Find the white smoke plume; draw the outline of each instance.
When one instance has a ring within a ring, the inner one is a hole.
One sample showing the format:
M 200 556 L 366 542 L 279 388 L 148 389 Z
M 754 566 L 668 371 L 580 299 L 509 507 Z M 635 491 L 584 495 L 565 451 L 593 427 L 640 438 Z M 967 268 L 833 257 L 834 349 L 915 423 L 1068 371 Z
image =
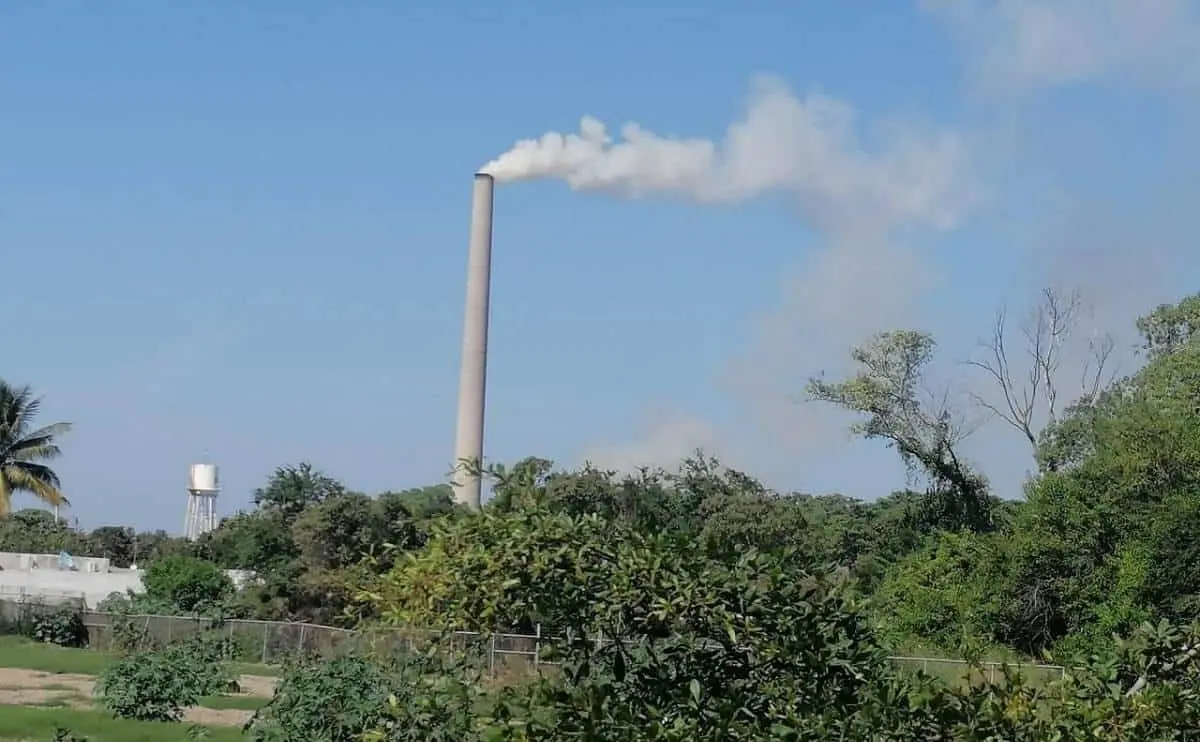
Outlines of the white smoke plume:
M 909 252 L 897 249 L 894 237 L 910 228 L 952 229 L 978 202 L 965 141 L 951 130 L 924 130 L 913 126 L 863 127 L 851 105 L 818 92 L 797 98 L 780 80 L 762 77 L 754 82 L 742 116 L 728 127 L 720 142 L 705 138 L 663 136 L 629 122 L 615 138 L 601 121 L 586 116 L 575 134 L 551 132 L 522 142 L 480 169 L 502 182 L 555 178 L 580 191 L 598 191 L 629 198 L 664 196 L 708 204 L 734 203 L 773 193 L 790 195 L 804 223 L 823 237 L 821 247 L 806 256 L 801 280 L 785 284 L 778 307 L 756 321 L 750 345 L 733 358 L 720 381 L 761 438 L 771 441 L 761 446 L 726 436 L 710 423 L 684 415 L 648 421 L 639 439 L 593 444 L 587 453 L 596 462 L 621 468 L 661 463 L 699 448 L 727 459 L 744 460 L 748 449 L 787 449 L 789 463 L 844 438 L 824 408 L 794 403 L 806 375 L 841 360 L 848 334 L 877 329 L 873 323 L 896 320 L 925 283 L 903 279 L 923 272 Z
M 597 190 L 633 198 L 662 194 L 707 203 L 733 203 L 774 192 L 792 193 L 809 225 L 826 233 L 876 234 L 904 224 L 951 228 L 976 195 L 961 186 L 966 157 L 963 142 L 948 131 L 922 135 L 897 131 L 878 150 L 860 143 L 853 108 L 840 100 L 814 93 L 797 99 L 781 81 L 763 77 L 755 82 L 743 118 L 729 126 L 723 140 L 662 136 L 633 123 L 625 124 L 616 140 L 602 121 L 584 116 L 577 133 L 548 132 L 537 139 L 524 140 L 480 169 L 502 182 L 536 179 L 558 179 L 578 190 Z

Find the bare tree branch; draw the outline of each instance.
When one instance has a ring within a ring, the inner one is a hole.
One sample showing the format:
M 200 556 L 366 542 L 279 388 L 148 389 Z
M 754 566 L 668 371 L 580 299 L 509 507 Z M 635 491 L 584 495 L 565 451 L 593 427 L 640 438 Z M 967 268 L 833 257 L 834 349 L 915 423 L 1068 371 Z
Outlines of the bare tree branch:
M 978 393 L 969 394 L 975 403 L 1017 430 L 1035 449 L 1042 424 L 1053 424 L 1059 416 L 1061 371 L 1065 353 L 1085 311 L 1082 295 L 1078 290 L 1064 292 L 1054 288 L 1045 288 L 1018 330 L 1023 341 L 1023 357 L 1014 361 L 1014 351 L 1007 327 L 1007 311 L 1002 308 L 997 313 L 990 340 L 980 344 L 988 352 L 985 360 L 969 360 L 966 364 L 985 371 L 999 393 L 1000 402 Z M 1114 379 L 1115 374 L 1107 373 L 1115 343 L 1110 335 L 1091 337 L 1082 373 L 1080 395 L 1090 400 Z M 1014 366 L 1022 369 L 1019 381 Z

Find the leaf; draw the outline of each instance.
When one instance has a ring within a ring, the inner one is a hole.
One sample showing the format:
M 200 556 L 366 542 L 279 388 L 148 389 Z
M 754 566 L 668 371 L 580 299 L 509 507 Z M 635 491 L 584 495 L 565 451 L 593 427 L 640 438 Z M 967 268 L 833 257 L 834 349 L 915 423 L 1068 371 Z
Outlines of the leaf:
M 617 682 L 623 682 L 626 674 L 626 662 L 623 650 L 618 646 L 615 653 L 613 671 L 614 677 Z

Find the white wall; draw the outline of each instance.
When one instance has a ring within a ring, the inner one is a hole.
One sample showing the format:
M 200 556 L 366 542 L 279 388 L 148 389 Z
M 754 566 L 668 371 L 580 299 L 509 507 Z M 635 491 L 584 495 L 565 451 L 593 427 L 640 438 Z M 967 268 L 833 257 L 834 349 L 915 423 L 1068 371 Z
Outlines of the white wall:
M 91 557 L 72 557 L 77 571 L 60 571 L 57 555 L 37 555 L 0 552 L 0 599 L 16 599 L 21 596 L 36 598 L 51 602 L 57 599 L 83 597 L 88 607 L 93 609 L 113 592 L 124 594 L 127 590 L 143 592 L 142 570 L 123 569 L 110 567 L 108 559 Z M 251 578 L 251 574 L 243 571 L 229 570 L 225 571 L 240 589 Z

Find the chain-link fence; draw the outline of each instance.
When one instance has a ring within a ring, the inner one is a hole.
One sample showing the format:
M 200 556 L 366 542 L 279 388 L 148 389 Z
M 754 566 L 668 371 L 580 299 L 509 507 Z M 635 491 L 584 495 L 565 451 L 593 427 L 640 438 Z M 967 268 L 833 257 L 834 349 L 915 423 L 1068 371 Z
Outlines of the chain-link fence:
M 415 649 L 437 637 L 437 632 L 420 630 L 357 631 L 309 623 L 153 615 L 128 615 L 82 610 L 82 603 L 76 603 L 89 634 L 89 646 L 100 651 L 164 645 L 201 632 L 218 632 L 228 637 L 233 659 L 248 663 L 275 664 L 287 657 L 299 654 L 333 657 L 364 650 L 390 654 Z M 533 634 L 456 632 L 451 639 L 453 649 L 474 648 L 485 657 L 492 677 L 517 677 L 535 673 L 554 664 L 543 657 L 551 639 L 538 631 Z M 1032 663 L 970 662 L 961 659 L 897 656 L 889 658 L 898 666 L 922 671 L 952 683 L 1003 682 L 1005 667 L 1036 683 L 1062 677 L 1067 670 L 1063 666 Z M 0 623 L 11 632 L 14 626 L 30 624 L 36 617 L 71 603 L 68 595 L 57 601 L 17 599 L 0 593 Z
M 82 616 L 89 635 L 89 646 L 103 651 L 134 646 L 161 646 L 200 632 L 218 633 L 228 638 L 234 660 L 272 665 L 289 656 L 301 654 L 331 657 L 364 650 L 390 654 L 405 650 L 412 651 L 438 637 L 437 632 L 417 630 L 357 631 L 309 623 L 232 619 L 219 620 L 197 617 L 113 614 L 94 611 L 83 611 Z M 484 635 L 468 632 L 456 632 L 450 640 L 451 648 L 462 650 L 471 648 L 486 656 L 492 675 L 535 672 L 545 663 L 540 660 L 542 639 L 539 635 L 502 634 Z
M 966 685 L 986 681 L 994 684 L 1005 680 L 1005 669 L 1035 684 L 1039 684 L 1064 677 L 1067 671 L 1065 666 L 1033 663 L 982 661 L 973 663 L 963 659 L 893 656 L 888 659 L 898 666 L 920 671 L 940 678 L 947 683 Z

